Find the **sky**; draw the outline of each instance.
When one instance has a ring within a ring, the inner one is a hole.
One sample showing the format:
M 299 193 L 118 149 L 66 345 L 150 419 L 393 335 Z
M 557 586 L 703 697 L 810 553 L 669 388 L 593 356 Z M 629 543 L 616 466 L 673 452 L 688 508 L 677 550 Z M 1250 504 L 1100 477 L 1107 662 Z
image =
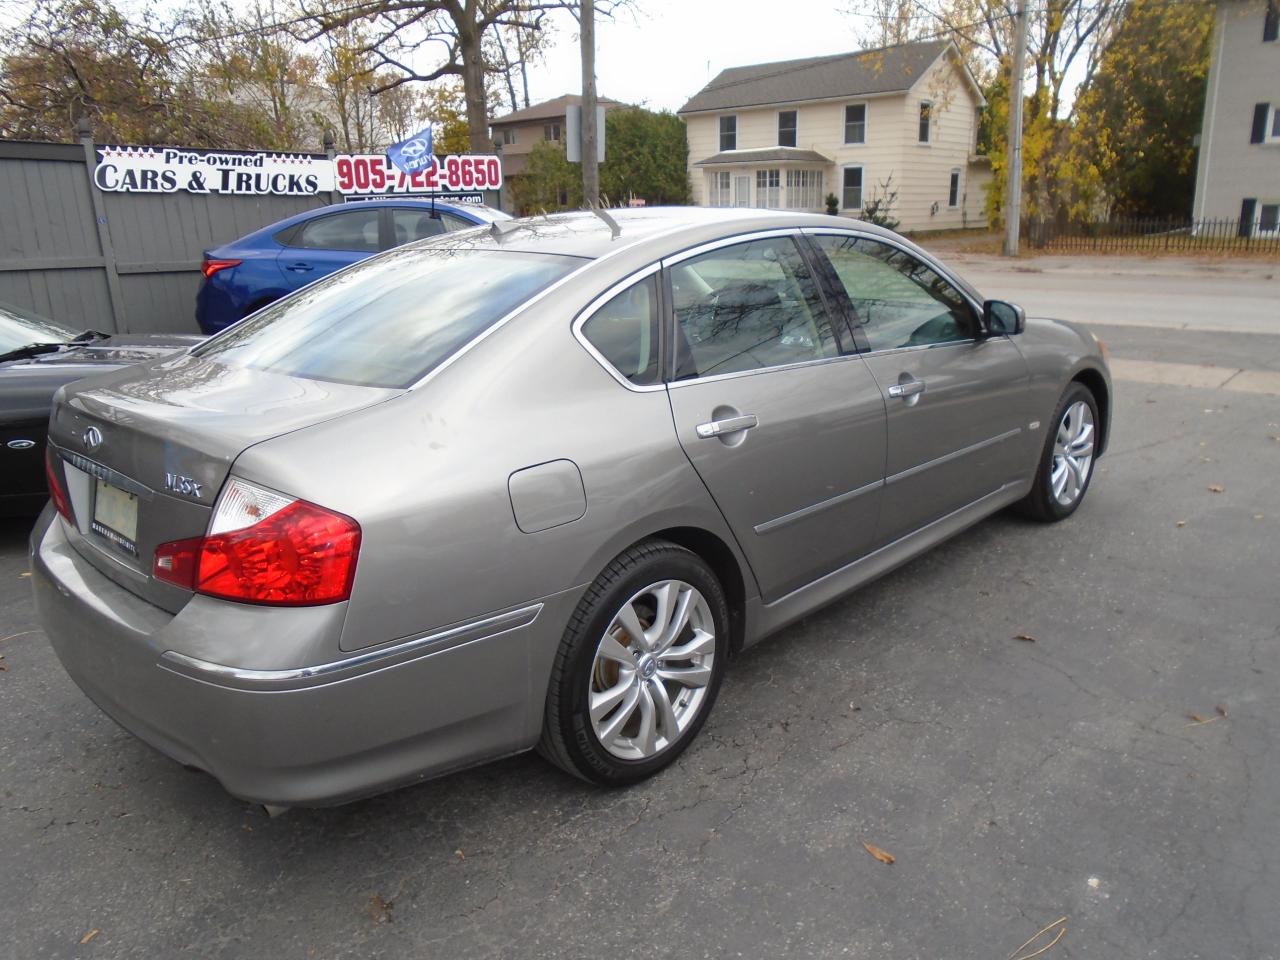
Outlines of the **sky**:
M 678 109 L 720 71 L 727 67 L 846 52 L 859 49 L 857 30 L 867 22 L 837 9 L 838 0 L 788 0 L 785 6 L 762 0 L 637 0 L 635 9 L 623 9 L 612 20 L 598 19 L 596 30 L 598 94 L 655 109 Z M 564 17 L 556 34 L 557 44 L 530 73 L 530 98 L 534 102 L 581 91 L 581 66 L 577 44 L 577 24 Z

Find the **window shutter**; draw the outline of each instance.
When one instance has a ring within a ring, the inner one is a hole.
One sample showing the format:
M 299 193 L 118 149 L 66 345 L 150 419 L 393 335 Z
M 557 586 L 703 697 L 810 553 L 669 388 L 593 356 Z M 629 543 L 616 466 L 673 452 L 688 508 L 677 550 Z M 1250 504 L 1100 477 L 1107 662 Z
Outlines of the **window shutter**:
M 1242 202 L 1241 213 L 1238 231 L 1238 236 L 1243 237 L 1247 237 L 1251 236 L 1253 223 L 1257 205 L 1257 198 L 1245 198 Z
M 1257 103 L 1255 107 L 1253 118 L 1250 143 L 1256 144 L 1264 142 L 1270 105 L 1269 103 Z

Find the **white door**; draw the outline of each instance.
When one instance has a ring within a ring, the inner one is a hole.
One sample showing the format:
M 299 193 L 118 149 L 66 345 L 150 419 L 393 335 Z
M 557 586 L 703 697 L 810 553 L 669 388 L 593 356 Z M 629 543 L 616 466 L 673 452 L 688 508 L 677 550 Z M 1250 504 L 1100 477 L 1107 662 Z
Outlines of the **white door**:
M 736 175 L 734 178 L 734 193 L 733 202 L 735 207 L 748 207 L 751 205 L 750 196 L 750 175 Z

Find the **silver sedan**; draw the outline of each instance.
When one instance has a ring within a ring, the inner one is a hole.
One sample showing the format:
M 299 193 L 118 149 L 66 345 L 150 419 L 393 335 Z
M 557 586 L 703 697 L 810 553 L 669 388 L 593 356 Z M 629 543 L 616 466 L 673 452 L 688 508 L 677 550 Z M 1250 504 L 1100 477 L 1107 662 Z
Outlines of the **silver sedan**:
M 856 221 L 786 212 L 657 209 L 518 220 L 401 247 L 315 283 L 182 354 L 80 382 L 61 391 L 52 414 L 48 463 L 52 500 L 31 537 L 33 581 L 40 621 L 69 674 L 107 714 L 174 759 L 210 771 L 233 795 L 273 805 L 336 803 L 533 747 L 567 771 L 597 784 L 628 784 L 671 764 L 699 732 L 735 653 L 997 511 L 1013 505 L 1040 521 L 1064 520 L 1080 506 L 1107 440 L 1113 392 L 1102 346 L 1087 330 L 988 299 L 903 237 Z

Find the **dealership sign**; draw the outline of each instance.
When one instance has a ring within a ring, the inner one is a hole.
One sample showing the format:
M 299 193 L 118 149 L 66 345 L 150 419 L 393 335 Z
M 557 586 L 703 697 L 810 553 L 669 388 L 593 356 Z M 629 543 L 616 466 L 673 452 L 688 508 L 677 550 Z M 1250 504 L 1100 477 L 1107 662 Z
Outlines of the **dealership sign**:
M 395 168 L 386 155 L 342 155 L 332 158 L 286 153 L 195 150 L 122 146 L 98 146 L 98 162 L 94 172 L 95 183 L 102 191 L 138 193 L 174 193 L 179 191 L 201 194 L 306 196 L 335 192 L 347 195 L 430 194 L 498 189 L 502 184 L 501 163 L 495 155 L 433 157 L 434 162 L 410 174 Z

